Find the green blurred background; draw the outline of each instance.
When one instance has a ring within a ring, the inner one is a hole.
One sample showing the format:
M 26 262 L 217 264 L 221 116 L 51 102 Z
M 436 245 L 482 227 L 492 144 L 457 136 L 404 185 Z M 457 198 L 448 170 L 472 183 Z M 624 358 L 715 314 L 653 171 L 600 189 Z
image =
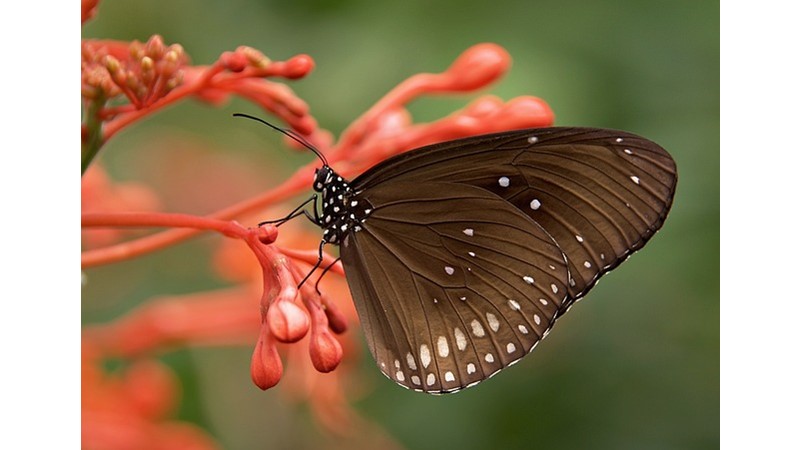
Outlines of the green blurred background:
M 706 0 L 654 1 L 422 1 L 321 0 L 261 1 L 102 1 L 97 17 L 82 28 L 83 37 L 146 41 L 151 34 L 161 34 L 167 44 L 181 43 L 195 64 L 209 64 L 223 51 L 250 44 L 277 61 L 304 52 L 314 57 L 317 67 L 308 78 L 288 84 L 307 102 L 322 127 L 338 133 L 401 80 L 417 72 L 443 71 L 461 51 L 478 42 L 495 42 L 507 49 L 515 61 L 509 74 L 487 92 L 506 99 L 531 94 L 545 99 L 556 113 L 556 124 L 625 129 L 662 144 L 676 159 L 680 178 L 674 207 L 663 229 L 646 248 L 602 281 L 580 305 L 572 309 L 533 355 L 478 387 L 454 395 L 434 397 L 409 392 L 386 380 L 366 357 L 361 372 L 375 389 L 354 407 L 381 426 L 403 446 L 414 449 L 522 449 L 526 448 L 703 449 L 719 447 L 719 3 Z M 278 391 L 260 392 L 249 383 L 250 348 L 181 349 L 163 357 L 183 378 L 183 401 L 177 415 L 206 427 L 226 448 L 343 448 L 344 442 L 318 432 L 303 405 L 288 404 Z M 191 100 L 160 113 L 116 136 L 103 150 L 102 161 L 117 180 L 141 180 L 157 187 L 165 172 L 149 172 L 135 161 L 150 152 L 170 152 L 169 139 L 195 141 L 265 176 L 251 191 L 266 189 L 311 157 L 285 150 L 279 138 L 229 116 L 233 112 L 264 113 L 239 100 L 217 109 Z M 83 322 L 105 321 L 156 295 L 188 293 L 223 285 L 208 269 L 209 236 L 152 256 L 86 272 L 90 280 L 83 293 Z M 433 120 L 465 105 L 473 97 L 429 98 L 411 105 L 417 121 Z M 184 203 L 166 201 L 167 211 L 205 213 L 223 205 L 199 204 L 188 212 Z M 200 188 L 212 172 L 181 178 L 186 184 Z

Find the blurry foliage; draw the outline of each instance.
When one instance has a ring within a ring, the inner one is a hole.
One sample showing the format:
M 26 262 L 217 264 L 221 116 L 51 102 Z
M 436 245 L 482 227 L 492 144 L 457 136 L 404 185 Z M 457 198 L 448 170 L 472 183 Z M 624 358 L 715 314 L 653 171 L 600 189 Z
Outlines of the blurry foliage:
M 515 59 L 510 75 L 491 91 L 504 98 L 525 94 L 543 97 L 556 112 L 556 124 L 619 128 L 643 135 L 665 146 L 678 162 L 679 182 L 673 209 L 663 229 L 644 250 L 606 278 L 564 318 L 532 356 L 480 386 L 452 396 L 434 397 L 405 391 L 383 377 L 367 357 L 362 370 L 374 389 L 355 406 L 410 449 L 555 448 L 707 449 L 719 444 L 719 3 L 710 1 L 439 1 L 370 2 L 365 0 L 272 2 L 242 0 L 222 2 L 188 0 L 123 2 L 108 0 L 101 3 L 98 16 L 82 28 L 84 37 L 143 40 L 156 33 L 183 45 L 195 63 L 207 63 L 223 51 L 250 44 L 276 60 L 304 52 L 316 59 L 316 71 L 291 86 L 308 102 L 320 125 L 337 133 L 396 83 L 414 72 L 442 70 L 462 50 L 484 40 L 503 45 Z M 205 426 L 226 448 L 336 448 L 335 440 L 317 434 L 301 406 L 284 402 L 279 389 L 263 393 L 249 382 L 249 348 L 236 349 L 186 349 L 164 356 L 184 382 L 181 416 Z M 158 144 L 185 138 L 204 142 L 203 154 L 194 158 L 227 158 L 231 164 L 248 167 L 247 189 L 266 189 L 312 156 L 289 151 L 271 132 L 254 133 L 251 125 L 229 117 L 236 111 L 264 114 L 237 100 L 222 109 L 187 101 L 125 131 L 103 148 L 100 159 L 116 179 L 159 183 L 150 172 L 159 162 L 147 159 L 157 147 L 161 158 L 169 158 L 171 149 Z M 104 321 L 154 295 L 177 294 L 220 285 L 207 267 L 210 236 L 134 261 L 91 270 L 82 300 L 85 322 Z M 435 118 L 467 103 L 463 97 L 421 101 L 411 109 L 419 119 Z M 178 175 L 188 187 L 213 182 L 214 171 L 193 172 L 190 165 L 180 173 L 157 172 L 159 177 Z M 196 205 L 197 211 L 174 211 L 203 213 L 214 209 Z

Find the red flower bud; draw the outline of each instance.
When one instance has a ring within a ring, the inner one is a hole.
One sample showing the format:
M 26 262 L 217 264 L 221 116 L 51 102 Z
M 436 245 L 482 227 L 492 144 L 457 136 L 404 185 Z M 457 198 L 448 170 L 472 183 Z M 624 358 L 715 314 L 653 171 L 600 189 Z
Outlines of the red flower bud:
M 470 91 L 479 89 L 495 81 L 507 71 L 511 63 L 511 57 L 503 48 L 495 44 L 483 43 L 474 46 L 468 49 L 457 58 L 444 74 L 450 77 L 452 83 L 448 88 L 459 91 Z
M 330 332 L 328 328 L 324 328 L 318 331 L 316 330 L 312 331 L 312 335 L 309 347 L 310 357 L 315 368 L 318 372 L 328 373 L 335 369 L 341 361 L 343 356 L 343 351 L 341 345 L 338 341 Z
M 260 389 L 265 390 L 275 386 L 280 380 L 282 376 L 283 366 L 275 344 L 270 335 L 266 326 L 262 323 L 260 335 L 251 360 L 251 377 L 253 381 Z
M 324 306 L 324 311 L 328 321 L 329 328 L 336 334 L 343 334 L 347 329 L 347 321 L 343 313 L 323 294 L 322 298 L 322 302 Z
M 158 35 L 152 35 L 145 45 L 145 51 L 146 55 L 153 59 L 160 59 L 165 51 L 165 46 L 162 38 Z
M 248 61 L 247 57 L 243 54 L 238 52 L 225 52 L 221 55 L 220 60 L 225 67 L 229 70 L 233 72 L 240 72 L 244 70 L 248 65 Z
M 307 333 L 309 326 L 310 320 L 307 313 L 300 307 L 291 300 L 286 299 L 280 298 L 270 306 L 267 313 L 267 320 L 271 333 L 279 342 L 290 343 L 296 342 L 304 337 Z
M 508 121 L 508 128 L 525 127 L 540 127 L 551 126 L 554 122 L 554 114 L 546 102 L 538 98 L 530 96 L 521 96 L 513 99 L 509 101 L 498 115 L 498 119 L 503 122 Z
M 285 71 L 283 76 L 289 79 L 295 79 L 305 77 L 314 67 L 314 61 L 310 56 L 303 54 L 290 58 L 286 63 Z

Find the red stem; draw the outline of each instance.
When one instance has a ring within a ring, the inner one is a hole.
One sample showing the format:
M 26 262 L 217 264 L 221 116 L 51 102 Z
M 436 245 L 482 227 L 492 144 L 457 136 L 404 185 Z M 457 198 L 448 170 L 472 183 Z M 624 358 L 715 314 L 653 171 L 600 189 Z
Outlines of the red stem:
M 82 268 L 86 268 L 109 263 L 122 261 L 145 254 L 170 246 L 199 234 L 200 229 L 171 229 L 142 238 L 98 249 L 83 251 L 81 258 Z M 287 199 L 310 186 L 312 174 L 311 169 L 318 164 L 314 162 L 299 170 L 282 184 L 262 195 L 252 198 L 206 216 L 207 219 L 228 220 L 256 210 L 261 209 L 273 203 Z
M 245 239 L 249 234 L 249 230 L 241 225 L 234 221 L 228 221 L 177 213 L 130 212 L 108 213 L 89 212 L 82 214 L 82 227 L 164 227 L 190 228 L 200 230 L 210 230 L 219 232 L 227 236 Z

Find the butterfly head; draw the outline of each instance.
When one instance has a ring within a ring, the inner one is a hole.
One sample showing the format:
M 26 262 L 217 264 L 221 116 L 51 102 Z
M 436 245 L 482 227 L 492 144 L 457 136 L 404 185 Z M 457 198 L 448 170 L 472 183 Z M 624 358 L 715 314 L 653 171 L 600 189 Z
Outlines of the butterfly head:
M 315 175 L 313 183 L 313 190 L 317 192 L 321 192 L 334 181 L 337 176 L 333 170 L 327 165 L 324 165 L 320 168 L 315 170 Z

